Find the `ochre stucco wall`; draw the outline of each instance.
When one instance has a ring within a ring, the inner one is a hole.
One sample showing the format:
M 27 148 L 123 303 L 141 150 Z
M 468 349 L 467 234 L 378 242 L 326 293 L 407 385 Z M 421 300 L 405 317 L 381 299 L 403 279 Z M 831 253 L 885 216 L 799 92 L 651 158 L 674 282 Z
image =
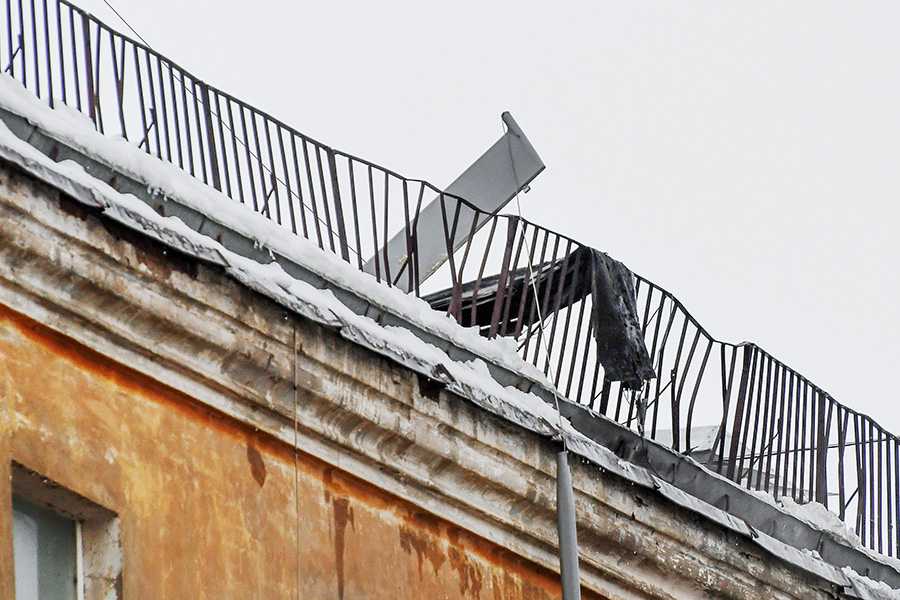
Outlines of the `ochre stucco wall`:
M 295 460 L 290 446 L 203 407 L 184 396 L 82 347 L 5 307 L 0 307 L 0 446 L 3 480 L 0 484 L 0 560 L 10 566 L 11 506 L 9 499 L 9 465 L 13 460 L 116 512 L 120 518 L 125 598 L 297 598 L 317 599 L 388 598 L 554 598 L 560 595 L 555 575 L 349 475 L 300 452 Z M 9 568 L 0 577 L 0 595 L 11 598 Z

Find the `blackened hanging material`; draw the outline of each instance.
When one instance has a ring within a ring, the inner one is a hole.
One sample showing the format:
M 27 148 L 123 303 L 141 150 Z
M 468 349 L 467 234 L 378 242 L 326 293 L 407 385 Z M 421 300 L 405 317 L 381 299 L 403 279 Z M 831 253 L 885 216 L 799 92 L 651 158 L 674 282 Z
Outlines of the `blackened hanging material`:
M 633 275 L 622 263 L 592 248 L 581 246 L 562 259 L 517 269 L 507 274 L 503 281 L 496 275 L 430 295 L 424 298 L 435 310 L 450 311 L 464 327 L 479 326 L 483 335 L 513 335 L 535 324 L 540 313 L 546 320 L 556 310 L 563 310 L 592 295 L 592 329 L 597 349 L 597 358 L 603 367 L 607 381 L 620 381 L 629 389 L 640 389 L 642 382 L 656 376 L 639 327 Z M 506 307 L 503 311 L 507 321 L 500 327 L 491 327 L 496 302 Z M 532 310 L 536 297 L 540 310 Z
M 643 381 L 656 377 L 643 339 L 637 315 L 635 290 L 632 273 L 620 262 L 592 248 L 591 282 L 593 331 L 597 346 L 598 357 L 604 369 L 606 380 L 620 381 L 631 390 L 640 388 Z

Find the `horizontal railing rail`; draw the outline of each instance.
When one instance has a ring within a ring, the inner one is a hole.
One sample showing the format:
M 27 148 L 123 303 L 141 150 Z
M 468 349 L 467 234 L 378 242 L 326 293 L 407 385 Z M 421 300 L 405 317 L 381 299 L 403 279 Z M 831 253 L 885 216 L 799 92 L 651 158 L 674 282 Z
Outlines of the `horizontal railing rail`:
M 898 439 L 868 417 L 843 406 L 814 384 L 753 344 L 734 345 L 715 340 L 670 293 L 640 276 L 634 277 L 638 323 L 656 376 L 639 388 L 606 378 L 595 341 L 591 284 L 587 276 L 588 247 L 517 217 L 486 215 L 465 200 L 323 144 L 197 78 L 144 44 L 119 34 L 65 0 L 6 0 L 5 23 L 0 35 L 0 68 L 54 108 L 64 104 L 87 115 L 100 133 L 119 135 L 161 160 L 166 161 L 362 270 L 370 260 L 375 277 L 387 285 L 399 284 L 423 296 L 415 266 L 422 202 L 439 199 L 448 261 L 428 282 L 445 288 L 425 298 L 466 326 L 478 326 L 484 335 L 515 338 L 522 358 L 543 370 L 562 395 L 678 451 L 703 461 L 712 469 L 748 488 L 801 502 L 819 501 L 854 528 L 865 546 L 894 557 L 900 549 L 900 446 Z M 461 224 L 481 219 L 462 218 L 467 211 L 490 217 L 482 231 L 468 231 L 469 241 L 455 253 L 451 247 Z M 387 260 L 386 241 L 398 231 L 405 232 L 409 257 L 401 264 Z

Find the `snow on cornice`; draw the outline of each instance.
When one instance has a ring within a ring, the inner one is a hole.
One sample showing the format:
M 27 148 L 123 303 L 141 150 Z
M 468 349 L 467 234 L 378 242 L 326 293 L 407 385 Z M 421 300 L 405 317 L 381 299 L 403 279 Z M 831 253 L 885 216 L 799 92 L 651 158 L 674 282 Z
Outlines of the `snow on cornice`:
M 251 239 L 272 256 L 282 255 L 374 305 L 395 315 L 414 327 L 385 326 L 350 309 L 328 289 L 321 289 L 291 275 L 273 260 L 266 265 L 230 250 L 212 238 L 194 231 L 176 216 L 162 216 L 140 198 L 120 192 L 85 171 L 81 164 L 67 160 L 56 162 L 19 137 L 0 120 L 0 157 L 83 203 L 97 208 L 110 218 L 189 255 L 219 265 L 239 282 L 313 321 L 338 330 L 343 337 L 445 385 L 448 390 L 517 425 L 541 435 L 564 441 L 569 449 L 603 469 L 644 487 L 653 488 L 671 501 L 743 535 L 785 561 L 854 592 L 857 597 L 889 597 L 884 590 L 867 584 L 864 578 L 853 577 L 809 552 L 804 552 L 751 527 L 748 523 L 661 480 L 650 470 L 619 458 L 609 449 L 580 433 L 540 396 L 498 382 L 488 369 L 488 363 L 501 366 L 553 394 L 551 385 L 540 371 L 519 357 L 513 340 L 483 338 L 476 330 L 463 328 L 450 318 L 434 311 L 424 301 L 383 284 L 305 239 L 299 237 L 194 178 L 177 167 L 154 158 L 122 138 L 100 135 L 86 116 L 68 108 L 50 109 L 6 74 L 0 75 L 0 109 L 23 119 L 52 138 L 147 186 L 149 192 L 178 200 L 222 225 Z M 469 360 L 454 360 L 447 351 L 415 335 L 413 329 L 425 331 L 477 357 Z

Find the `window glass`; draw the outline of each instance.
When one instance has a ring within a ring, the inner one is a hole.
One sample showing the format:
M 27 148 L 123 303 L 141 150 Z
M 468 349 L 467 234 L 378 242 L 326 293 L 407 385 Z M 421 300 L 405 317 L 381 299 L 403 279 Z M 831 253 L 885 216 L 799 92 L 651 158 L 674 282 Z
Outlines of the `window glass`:
M 14 553 L 16 600 L 76 600 L 76 523 L 47 509 L 24 500 L 17 496 L 13 496 Z

